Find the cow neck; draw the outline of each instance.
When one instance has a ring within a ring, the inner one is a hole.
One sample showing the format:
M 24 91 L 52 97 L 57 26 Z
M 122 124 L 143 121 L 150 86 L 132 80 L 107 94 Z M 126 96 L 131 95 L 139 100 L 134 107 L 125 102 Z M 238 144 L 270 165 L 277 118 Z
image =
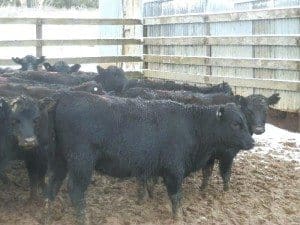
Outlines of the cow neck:
M 187 110 L 191 113 L 193 120 L 193 124 L 196 137 L 200 142 L 201 145 L 204 146 L 203 144 L 211 146 L 216 145 L 218 145 L 221 140 L 222 139 L 218 140 L 218 134 L 217 130 L 218 121 L 216 117 L 216 113 L 219 106 L 205 106 L 189 105 Z

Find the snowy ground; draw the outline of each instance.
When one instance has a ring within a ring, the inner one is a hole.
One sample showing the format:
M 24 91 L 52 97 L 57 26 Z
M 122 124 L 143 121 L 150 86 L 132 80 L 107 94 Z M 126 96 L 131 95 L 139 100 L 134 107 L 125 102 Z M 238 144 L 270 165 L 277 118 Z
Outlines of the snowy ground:
M 287 161 L 297 161 L 300 165 L 300 133 L 295 133 L 284 130 L 270 124 L 266 124 L 266 132 L 261 135 L 253 135 L 256 142 L 256 146 L 251 152 L 264 155 L 269 155 L 275 158 L 281 159 Z

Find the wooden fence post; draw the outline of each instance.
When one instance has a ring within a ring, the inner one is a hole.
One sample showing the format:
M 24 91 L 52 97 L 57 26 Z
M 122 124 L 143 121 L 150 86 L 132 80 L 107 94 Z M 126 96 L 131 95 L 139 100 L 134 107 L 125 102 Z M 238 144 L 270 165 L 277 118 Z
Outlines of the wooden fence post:
M 36 38 L 37 42 L 36 49 L 36 57 L 41 57 L 43 53 L 42 50 L 42 19 L 37 19 L 36 22 Z
M 210 23 L 208 21 L 208 16 L 204 16 L 204 25 L 205 29 L 204 27 L 205 36 L 208 37 L 211 35 L 210 32 Z M 211 57 L 211 46 L 209 42 L 208 44 L 208 38 L 205 38 L 204 43 L 205 47 L 205 51 L 206 57 Z M 210 67 L 210 65 L 206 65 L 205 70 L 205 75 L 212 75 L 211 65 Z M 205 63 L 208 64 L 208 62 Z
M 148 53 L 148 45 L 146 45 L 144 41 L 142 42 L 143 46 L 143 55 L 149 54 Z M 147 37 L 147 25 L 143 25 L 145 24 L 141 25 L 143 26 L 143 38 Z M 144 59 L 144 55 L 143 57 L 143 67 L 142 65 L 143 69 L 142 67 L 143 71 L 144 69 L 148 69 L 148 61 L 147 63 Z

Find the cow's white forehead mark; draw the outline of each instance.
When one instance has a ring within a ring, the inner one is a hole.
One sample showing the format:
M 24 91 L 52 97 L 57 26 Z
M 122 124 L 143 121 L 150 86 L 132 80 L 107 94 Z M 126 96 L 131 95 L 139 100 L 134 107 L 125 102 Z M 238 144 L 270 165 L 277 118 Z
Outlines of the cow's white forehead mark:
M 98 89 L 97 87 L 94 87 L 94 90 L 95 92 L 99 90 Z

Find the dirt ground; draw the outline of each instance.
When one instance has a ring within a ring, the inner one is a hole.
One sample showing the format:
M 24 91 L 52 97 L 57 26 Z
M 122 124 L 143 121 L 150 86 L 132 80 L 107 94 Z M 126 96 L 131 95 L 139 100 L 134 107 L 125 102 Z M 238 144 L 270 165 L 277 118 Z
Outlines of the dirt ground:
M 256 149 L 246 152 L 240 153 L 234 163 L 230 190 L 226 193 L 222 189 L 222 183 L 216 167 L 210 184 L 207 190 L 202 193 L 199 189 L 202 177 L 200 171 L 185 179 L 183 186 L 183 218 L 177 221 L 171 220 L 170 205 L 165 188 L 161 183 L 155 187 L 154 198 L 141 205 L 136 204 L 136 183 L 134 179 L 128 180 L 122 180 L 95 174 L 94 179 L 87 192 L 88 212 L 90 224 L 125 225 L 142 224 L 146 225 L 163 224 L 201 224 L 228 225 L 236 224 L 240 225 L 281 224 L 295 225 L 300 223 L 300 154 L 299 133 L 290 133 L 269 125 L 265 136 L 256 136 Z M 31 204 L 27 202 L 29 191 L 28 182 L 23 163 L 13 163 L 8 170 L 8 175 L 17 185 L 13 184 L 5 185 L 0 182 L 0 224 L 9 225 L 13 224 L 32 225 L 39 224 L 42 218 L 43 206 L 42 201 Z M 65 225 L 74 224 L 73 211 L 67 193 L 66 185 L 64 185 L 52 209 L 52 225 Z

